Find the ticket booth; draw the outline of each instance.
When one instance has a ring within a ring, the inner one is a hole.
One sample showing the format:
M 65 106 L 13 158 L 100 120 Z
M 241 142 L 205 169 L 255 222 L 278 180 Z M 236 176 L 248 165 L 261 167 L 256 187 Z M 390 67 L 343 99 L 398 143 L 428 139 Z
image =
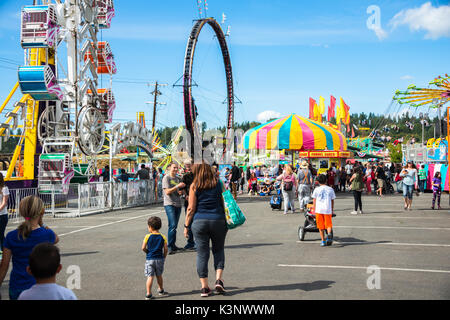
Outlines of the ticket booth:
M 318 174 L 326 173 L 333 163 L 334 163 L 336 167 L 340 167 L 344 165 L 347 158 L 351 157 L 351 151 L 299 151 L 299 158 L 306 159 L 316 169 Z

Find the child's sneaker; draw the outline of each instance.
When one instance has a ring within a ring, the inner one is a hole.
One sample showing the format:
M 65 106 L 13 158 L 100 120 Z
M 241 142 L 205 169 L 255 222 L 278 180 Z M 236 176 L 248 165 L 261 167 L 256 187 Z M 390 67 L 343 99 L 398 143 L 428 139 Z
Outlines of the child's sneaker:
M 326 241 L 321 241 L 321 245 L 319 246 L 323 247 L 326 247 L 327 245 Z
M 145 300 L 150 300 L 154 299 L 152 294 L 147 295 L 145 296 Z
M 212 292 L 210 288 L 209 287 L 207 288 L 202 288 L 201 291 L 201 297 L 206 297 L 210 296 Z
M 330 234 L 329 236 L 328 234 L 326 242 L 327 246 L 331 246 L 333 242 L 333 238 Z
M 355 215 L 359 214 L 358 213 L 357 211 L 353 211 L 351 212 L 350 213 L 350 214 Z
M 163 289 L 159 290 L 158 291 L 158 295 L 161 296 L 168 295 L 168 293 Z

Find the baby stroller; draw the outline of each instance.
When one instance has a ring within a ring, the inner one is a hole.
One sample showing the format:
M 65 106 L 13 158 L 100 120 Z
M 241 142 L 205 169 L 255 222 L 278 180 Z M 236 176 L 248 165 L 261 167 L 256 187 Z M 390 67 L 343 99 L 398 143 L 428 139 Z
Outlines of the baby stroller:
M 282 206 L 283 198 L 281 190 L 281 183 L 277 182 L 274 187 L 275 187 L 276 193 L 274 196 L 273 194 L 270 200 L 270 205 L 273 211 L 274 210 L 276 209 L 281 210 Z
M 319 229 L 317 228 L 316 221 L 315 213 L 312 212 L 313 207 L 313 203 L 311 200 L 307 205 L 307 206 L 306 210 L 304 214 L 306 219 L 305 220 L 304 224 L 299 226 L 298 231 L 298 236 L 300 241 L 304 241 L 305 236 L 307 232 L 319 232 Z M 331 230 L 331 235 L 333 238 L 333 230 Z M 334 214 L 332 214 L 332 218 L 333 217 L 337 216 Z M 328 234 L 326 229 L 324 234 Z

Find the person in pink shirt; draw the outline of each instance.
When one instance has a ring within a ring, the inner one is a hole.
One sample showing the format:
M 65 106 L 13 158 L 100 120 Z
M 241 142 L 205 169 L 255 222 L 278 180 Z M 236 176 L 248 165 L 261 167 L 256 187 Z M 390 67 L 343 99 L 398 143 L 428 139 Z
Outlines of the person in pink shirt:
M 284 214 L 288 214 L 287 213 L 289 206 L 294 214 L 295 212 L 294 202 L 296 197 L 297 183 L 296 177 L 290 164 L 286 164 L 283 173 L 277 177 L 277 181 L 282 181 L 282 185 L 281 185 L 284 202 Z

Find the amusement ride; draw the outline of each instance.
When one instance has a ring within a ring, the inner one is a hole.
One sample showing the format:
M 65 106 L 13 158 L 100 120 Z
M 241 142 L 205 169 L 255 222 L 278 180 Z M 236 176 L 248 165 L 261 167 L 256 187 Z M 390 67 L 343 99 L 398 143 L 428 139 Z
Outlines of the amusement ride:
M 133 122 L 111 124 L 116 103 L 112 87 L 112 77 L 117 71 L 111 47 L 103 38 L 102 30 L 109 29 L 115 13 L 113 0 L 34 0 L 32 5 L 24 6 L 21 11 L 21 32 L 20 42 L 24 52 L 24 64 L 18 68 L 18 81 L 0 107 L 0 112 L 5 120 L 0 126 L 0 143 L 8 139 L 13 130 L 21 129 L 19 140 L 10 161 L 5 178 L 10 188 L 38 187 L 39 192 L 55 192 L 66 193 L 71 179 L 74 175 L 92 177 L 98 174 L 97 157 L 109 151 L 111 158 L 129 145 L 143 149 L 151 158 L 157 159 L 157 166 L 165 168 L 177 150 L 182 131 L 180 126 L 174 138 L 167 146 L 163 146 L 155 130 L 145 129 L 145 123 Z M 195 50 L 200 32 L 208 24 L 214 32 L 220 46 L 225 68 L 227 95 L 227 116 L 226 125 L 227 137 L 231 136 L 234 122 L 234 99 L 232 69 L 226 37 L 220 25 L 214 18 L 200 17 L 194 23 L 187 42 L 183 72 L 183 99 L 185 128 L 192 138 L 189 151 L 191 157 L 195 151 L 201 152 L 202 146 L 197 121 L 198 112 L 192 92 L 192 76 Z M 3 112 L 18 88 L 23 95 L 10 112 Z M 21 167 L 20 174 L 16 174 L 17 166 Z

